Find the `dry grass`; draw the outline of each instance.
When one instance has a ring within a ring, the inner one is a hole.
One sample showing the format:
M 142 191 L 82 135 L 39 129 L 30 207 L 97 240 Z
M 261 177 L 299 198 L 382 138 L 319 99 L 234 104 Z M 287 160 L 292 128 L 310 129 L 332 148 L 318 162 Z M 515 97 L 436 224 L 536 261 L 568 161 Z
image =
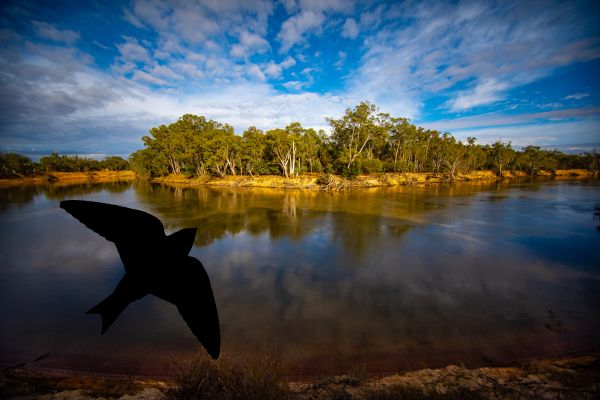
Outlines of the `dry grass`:
M 176 387 L 169 391 L 168 396 L 172 400 L 204 399 L 227 400 L 258 399 L 267 400 L 286 399 L 290 396 L 287 386 L 281 382 L 281 374 L 277 364 L 271 358 L 264 356 L 257 356 L 241 361 L 223 359 L 215 361 L 204 355 L 198 355 L 182 365 L 175 377 Z
M 93 182 L 97 183 L 123 181 L 133 180 L 137 178 L 136 174 L 131 171 L 97 171 L 93 172 L 56 172 L 45 175 L 38 175 L 29 177 L 5 179 L 0 179 L 0 186 L 11 186 L 27 184 L 41 184 L 51 182 L 56 185 L 68 185 L 68 184 Z
M 296 177 L 288 178 L 281 176 L 268 175 L 260 176 L 233 176 L 193 178 L 187 178 L 182 175 L 172 175 L 154 179 L 154 181 L 171 185 L 183 185 L 187 186 L 204 185 L 255 188 L 304 189 L 335 191 L 356 188 L 363 188 L 387 186 L 398 186 L 411 185 L 426 186 L 434 184 L 453 182 L 492 182 L 500 179 L 493 171 L 485 170 L 456 174 L 453 180 L 447 174 L 437 173 L 382 173 L 366 175 L 359 175 L 351 179 L 331 174 L 307 174 Z M 561 170 L 556 172 L 558 178 L 588 177 L 594 174 L 584 170 Z M 527 173 L 520 171 L 505 171 L 502 178 L 507 179 L 527 177 Z
M 113 398 L 134 394 L 149 386 L 149 383 L 141 383 L 128 377 L 119 377 L 113 376 L 109 377 L 60 373 L 53 373 L 48 371 L 42 372 L 33 370 L 8 368 L 0 371 L 0 398 L 34 398 L 46 394 L 54 394 L 69 391 L 77 391 L 82 395 L 94 397 Z

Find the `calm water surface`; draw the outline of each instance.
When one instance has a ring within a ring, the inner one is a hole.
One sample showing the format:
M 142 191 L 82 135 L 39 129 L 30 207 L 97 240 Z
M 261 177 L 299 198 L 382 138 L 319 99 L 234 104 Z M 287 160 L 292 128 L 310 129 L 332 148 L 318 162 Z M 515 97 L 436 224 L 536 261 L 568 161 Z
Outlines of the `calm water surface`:
M 192 255 L 202 261 L 210 277 L 220 314 L 224 355 L 236 357 L 266 352 L 281 360 L 295 374 L 341 373 L 357 367 L 386 372 L 452 363 L 472 365 L 491 364 L 519 358 L 598 348 L 600 289 L 600 233 L 592 217 L 594 204 L 600 202 L 600 180 L 585 181 L 439 186 L 424 188 L 386 188 L 338 193 L 250 189 L 172 188 L 138 182 L 71 186 L 31 186 L 0 189 L 0 339 L 0 364 L 9 365 L 31 360 L 49 351 L 51 356 L 37 365 L 98 371 L 157 374 L 168 373 L 177 359 L 201 349 L 173 305 L 149 296 L 129 306 L 104 336 L 100 335 L 100 318 L 83 313 L 111 293 L 124 271 L 114 245 L 100 237 L 58 207 L 62 199 L 82 199 L 105 202 L 145 210 L 160 218 L 169 233 L 185 227 L 199 227 Z

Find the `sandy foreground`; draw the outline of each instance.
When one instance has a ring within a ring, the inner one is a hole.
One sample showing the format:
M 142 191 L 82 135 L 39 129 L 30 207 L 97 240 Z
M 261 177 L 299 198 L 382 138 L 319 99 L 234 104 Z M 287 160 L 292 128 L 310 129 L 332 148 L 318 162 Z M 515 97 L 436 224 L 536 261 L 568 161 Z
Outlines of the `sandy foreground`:
M 478 368 L 473 369 L 452 365 L 439 369 L 426 369 L 391 375 L 375 377 L 358 374 L 314 378 L 300 382 L 293 381 L 280 383 L 287 389 L 289 399 L 510 399 L 600 399 L 600 352 L 592 353 L 515 363 L 507 366 Z M 125 399 L 153 400 L 173 398 L 174 381 L 168 378 L 156 378 L 110 375 L 94 375 L 69 371 L 50 370 L 31 367 L 5 368 L 0 375 L 0 397 L 15 399 Z

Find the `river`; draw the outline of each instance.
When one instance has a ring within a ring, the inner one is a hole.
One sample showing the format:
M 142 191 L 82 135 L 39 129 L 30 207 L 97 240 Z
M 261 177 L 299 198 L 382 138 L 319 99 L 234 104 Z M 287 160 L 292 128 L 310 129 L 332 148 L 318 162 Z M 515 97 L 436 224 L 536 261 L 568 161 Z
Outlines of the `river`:
M 223 356 L 236 358 L 268 353 L 294 375 L 343 373 L 357 368 L 379 373 L 451 364 L 492 365 L 516 359 L 598 349 L 600 326 L 600 232 L 593 218 L 594 204 L 600 203 L 600 180 L 441 185 L 426 187 L 377 188 L 334 193 L 261 189 L 209 188 L 175 188 L 142 182 L 75 185 L 46 185 L 0 188 L 0 364 L 5 366 L 31 361 L 45 352 L 51 355 L 35 365 L 89 371 L 143 374 L 168 374 L 180 359 L 202 349 L 174 306 L 150 295 L 130 305 L 105 334 L 100 336 L 100 317 L 83 313 L 111 293 L 124 271 L 115 247 L 58 207 L 62 199 L 94 200 L 144 210 L 162 219 L 168 234 L 186 227 L 199 228 L 191 255 L 202 261 L 211 280 L 221 322 Z

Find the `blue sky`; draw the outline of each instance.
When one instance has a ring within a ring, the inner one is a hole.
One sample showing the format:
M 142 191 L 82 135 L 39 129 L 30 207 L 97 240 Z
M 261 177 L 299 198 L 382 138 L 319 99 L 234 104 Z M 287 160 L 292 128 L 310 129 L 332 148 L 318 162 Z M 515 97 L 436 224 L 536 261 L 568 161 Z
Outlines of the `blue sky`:
M 217 0 L 199 1 L 56 1 L 3 1 L 0 17 L 0 151 L 22 152 L 35 158 L 53 151 L 97 157 L 128 154 L 142 147 L 141 137 L 153 126 L 171 122 L 188 112 L 231 124 L 240 135 L 249 125 L 268 130 L 299 120 L 304 126 L 328 130 L 327 117 L 336 117 L 366 99 L 394 116 L 407 117 L 419 125 L 451 133 L 459 139 L 475 136 L 479 143 L 510 141 L 517 147 L 535 144 L 572 152 L 600 149 L 600 3 L 571 1 L 452 1 L 360 2 L 336 0 L 272 1 Z

